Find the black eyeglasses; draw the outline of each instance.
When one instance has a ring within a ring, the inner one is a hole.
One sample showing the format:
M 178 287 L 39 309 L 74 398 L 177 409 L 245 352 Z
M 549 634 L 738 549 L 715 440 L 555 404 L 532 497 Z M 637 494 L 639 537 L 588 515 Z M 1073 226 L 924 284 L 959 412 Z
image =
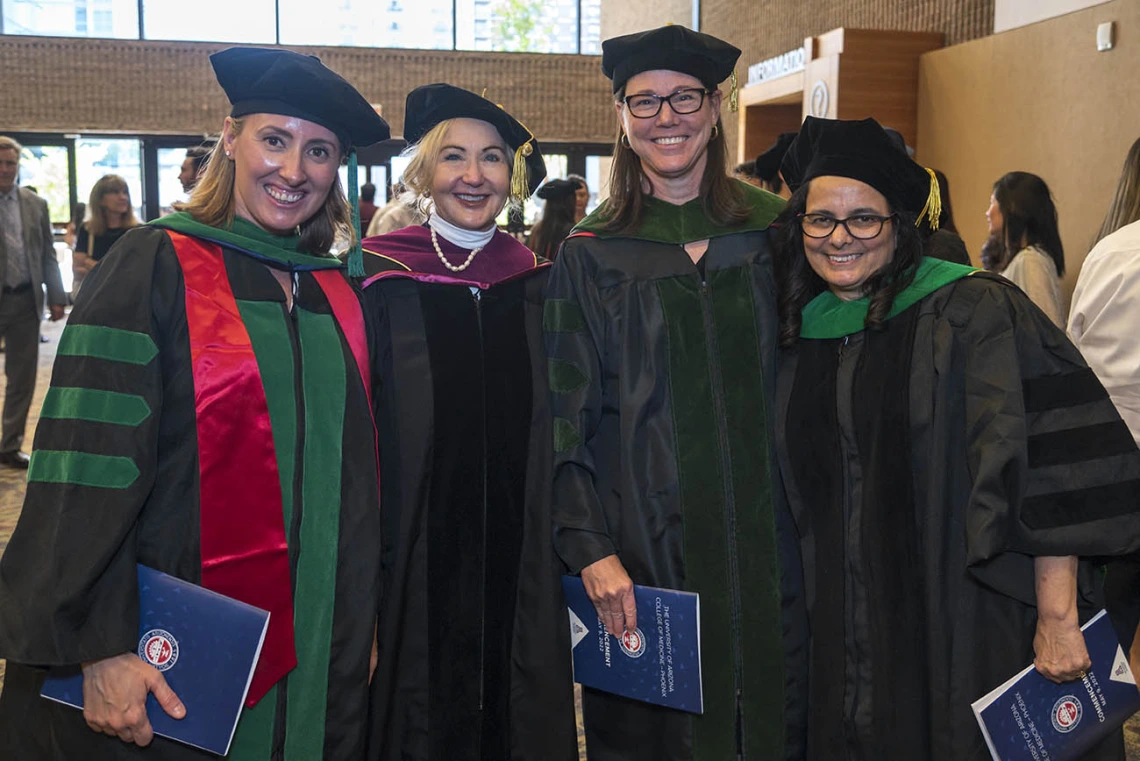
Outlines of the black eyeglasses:
M 709 91 L 702 89 L 682 89 L 668 96 L 660 96 L 653 94 L 638 94 L 625 97 L 624 102 L 633 116 L 639 118 L 652 118 L 657 116 L 661 111 L 663 104 L 667 102 L 676 114 L 688 114 L 697 112 L 702 107 L 705 96 Z
M 857 215 L 843 219 L 838 219 L 822 214 L 807 214 L 802 213 L 797 214 L 803 234 L 813 238 L 827 238 L 832 234 L 838 225 L 842 225 L 850 236 L 856 239 L 864 240 L 873 239 L 880 234 L 886 221 L 892 219 L 895 214 L 885 216 L 865 214 Z

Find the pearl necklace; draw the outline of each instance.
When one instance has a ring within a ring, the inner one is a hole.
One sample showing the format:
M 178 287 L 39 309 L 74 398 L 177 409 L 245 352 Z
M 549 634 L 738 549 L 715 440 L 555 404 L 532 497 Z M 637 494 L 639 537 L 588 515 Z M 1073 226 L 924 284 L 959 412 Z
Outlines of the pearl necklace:
M 468 268 L 477 254 L 482 250 L 482 247 L 477 247 L 471 250 L 466 260 L 460 266 L 452 265 L 446 258 L 439 245 L 435 228 L 431 228 L 431 239 L 438 257 L 447 269 L 453 272 L 460 272 Z

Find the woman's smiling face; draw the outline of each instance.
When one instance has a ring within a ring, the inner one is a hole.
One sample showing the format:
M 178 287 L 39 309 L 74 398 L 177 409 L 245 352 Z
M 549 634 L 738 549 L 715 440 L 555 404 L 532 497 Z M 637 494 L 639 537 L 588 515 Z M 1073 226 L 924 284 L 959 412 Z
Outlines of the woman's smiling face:
M 803 234 L 804 247 L 808 262 L 815 273 L 827 283 L 829 290 L 842 300 L 853 300 L 863 296 L 866 281 L 890 262 L 893 258 L 896 245 L 894 218 L 884 221 L 878 236 L 864 240 L 853 237 L 842 224 L 837 224 L 829 236 L 822 238 L 813 238 Z M 833 176 L 824 176 L 811 179 L 805 206 L 804 215 L 822 215 L 837 219 L 846 219 L 862 215 L 886 217 L 893 213 L 884 196 L 868 184 L 849 178 Z

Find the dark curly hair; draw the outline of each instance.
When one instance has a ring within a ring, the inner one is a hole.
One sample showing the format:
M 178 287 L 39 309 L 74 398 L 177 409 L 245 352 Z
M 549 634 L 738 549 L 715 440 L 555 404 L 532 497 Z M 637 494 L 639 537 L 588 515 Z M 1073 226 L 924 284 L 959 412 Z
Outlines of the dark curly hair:
M 806 210 L 806 200 L 811 182 L 800 187 L 791 197 L 775 224 L 775 266 L 779 292 L 779 342 L 782 347 L 791 347 L 798 340 L 802 322 L 802 309 L 814 298 L 827 289 L 827 283 L 812 270 L 806 256 L 798 214 Z M 891 261 L 867 279 L 863 289 L 871 298 L 864 326 L 871 330 L 881 329 L 897 295 L 913 282 L 915 271 L 923 256 L 923 238 L 915 224 L 916 215 L 901 209 L 892 203 L 895 250 Z

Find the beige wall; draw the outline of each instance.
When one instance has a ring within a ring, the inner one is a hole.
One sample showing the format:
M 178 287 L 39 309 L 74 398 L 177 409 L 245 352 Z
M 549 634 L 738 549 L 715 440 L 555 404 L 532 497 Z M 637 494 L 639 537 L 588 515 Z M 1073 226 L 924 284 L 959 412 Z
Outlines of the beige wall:
M 203 134 L 217 131 L 229 109 L 223 93 L 215 81 L 207 56 L 225 46 L 216 44 L 45 38 L 0 35 L 0 71 L 4 72 L 5 103 L 0 128 L 12 131 L 78 132 L 123 132 L 165 134 Z M 613 119 L 607 80 L 601 75 L 597 56 L 582 56 L 343 48 L 295 48 L 316 55 L 350 81 L 373 103 L 381 105 L 395 135 L 401 134 L 405 94 L 418 85 L 444 81 L 485 94 L 528 125 L 540 139 L 573 142 L 611 142 Z
M 995 0 L 994 19 L 994 33 L 1002 32 L 1111 1 L 1112 0 Z
M 918 160 L 948 174 L 956 222 L 975 262 L 986 235 L 985 212 L 993 182 L 1006 171 L 1023 170 L 1043 177 L 1055 195 L 1066 258 L 1065 292 L 1070 293 L 1091 241 L 1104 216 L 1128 148 L 1140 133 L 1140 4 L 1134 0 L 1117 0 L 1097 7 L 924 55 L 920 61 Z M 1098 54 L 1094 34 L 1098 22 L 1117 21 L 1117 48 Z

